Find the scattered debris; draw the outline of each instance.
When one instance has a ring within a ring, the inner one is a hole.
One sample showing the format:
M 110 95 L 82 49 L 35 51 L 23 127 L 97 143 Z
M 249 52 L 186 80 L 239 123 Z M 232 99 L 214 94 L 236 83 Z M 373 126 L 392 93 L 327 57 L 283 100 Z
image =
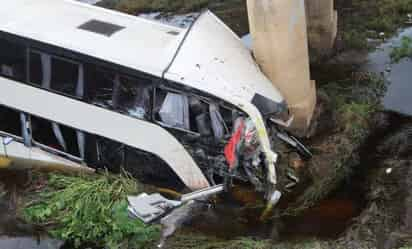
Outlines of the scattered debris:
M 128 199 L 129 205 L 128 209 L 131 214 L 140 219 L 144 222 L 147 223 L 151 222 L 157 218 L 163 215 L 167 212 L 180 205 L 182 202 L 168 200 L 159 194 L 153 194 L 149 195 L 145 193 L 143 193 L 136 197 L 129 196 Z
M 408 18 L 406 22 L 405 20 L 405 24 L 408 25 L 412 25 L 412 14 L 408 13 L 410 14 L 407 14 L 407 18 Z
M 147 195 L 149 194 L 143 193 L 136 197 L 132 196 L 128 196 L 129 205 L 128 209 L 132 215 L 140 219 L 145 223 L 149 223 L 166 214 L 175 208 L 180 206 L 188 202 L 198 200 L 204 200 L 208 197 L 212 195 L 220 193 L 224 191 L 224 185 L 218 185 L 205 189 L 204 189 L 187 194 L 181 196 L 181 200 L 177 201 L 167 199 L 158 193 Z

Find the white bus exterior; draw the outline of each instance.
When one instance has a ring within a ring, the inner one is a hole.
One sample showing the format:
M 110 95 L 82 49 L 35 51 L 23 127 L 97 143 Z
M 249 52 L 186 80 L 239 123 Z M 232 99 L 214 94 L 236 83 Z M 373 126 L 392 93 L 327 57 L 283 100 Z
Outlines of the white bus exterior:
M 211 113 L 211 106 L 236 110 L 237 115 L 243 115 L 253 123 L 259 144 L 259 151 L 263 156 L 263 166 L 267 176 L 266 189 L 275 189 L 276 181 L 275 163 L 277 155 L 272 150 L 267 128 L 267 121 L 285 114 L 287 107 L 281 94 L 261 72 L 249 51 L 232 31 L 210 12 L 203 12 L 190 28 L 183 29 L 69 0 L 14 0 L 3 2 L 0 11 L 0 45 L 12 44 L 16 52 L 10 52 L 9 48 L 0 50 L 0 105 L 23 114 L 22 126 L 39 118 L 37 126 L 42 127 L 43 119 L 51 122 L 51 126 L 61 148 L 67 149 L 67 145 L 62 137 L 62 125 L 75 130 L 74 137 L 78 144 L 77 154 L 78 162 L 69 161 L 77 167 L 84 167 L 84 134 L 93 134 L 154 155 L 164 161 L 188 187 L 194 190 L 207 187 L 212 183 L 193 156 L 175 133 L 187 131 L 188 135 L 199 136 L 201 128 L 196 115 L 195 130 L 189 130 L 189 117 L 183 120 L 188 123 L 174 126 L 164 121 L 165 102 L 178 103 L 191 107 L 181 111 L 193 114 L 192 106 L 206 106 Z M 10 139 L 6 132 L 0 133 L 2 141 L 0 156 L 48 161 L 45 157 L 34 156 L 33 150 L 42 148 L 30 141 L 34 135 L 31 129 L 29 134 L 21 134 L 20 138 Z M 123 99 L 135 102 L 147 95 L 150 109 L 140 108 L 137 114 L 133 114 L 131 109 L 120 109 Z M 99 94 L 104 91 L 104 83 L 112 87 L 111 97 L 106 98 Z M 16 143 L 25 144 L 23 148 L 15 149 L 15 155 L 6 152 Z M 19 54 L 15 62 L 8 57 L 10 53 Z M 68 162 L 64 152 L 60 157 L 62 165 Z M 226 137 L 235 131 L 231 127 L 226 127 Z M 163 105 L 156 106 L 156 99 L 163 98 Z M 133 86 L 136 81 L 140 88 Z M 221 121 L 222 128 L 227 124 Z M 55 151 L 51 147 L 48 153 Z

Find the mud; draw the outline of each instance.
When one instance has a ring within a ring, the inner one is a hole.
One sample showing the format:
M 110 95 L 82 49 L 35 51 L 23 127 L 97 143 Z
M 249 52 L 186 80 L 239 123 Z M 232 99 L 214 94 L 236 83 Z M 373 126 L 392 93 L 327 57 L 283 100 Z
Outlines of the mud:
M 351 90 L 352 98 L 366 98 L 365 91 L 358 91 L 369 77 L 374 76 L 383 77 L 385 85 L 380 93 L 384 93 L 381 108 L 370 119 L 368 132 L 360 144 L 351 143 L 354 138 L 336 129 L 340 121 L 332 117 L 336 111 L 327 106 L 335 96 L 320 93 L 320 101 L 323 106 L 315 137 L 307 142 L 320 156 L 316 158 L 320 163 L 317 168 L 320 179 L 329 177 L 334 174 L 333 162 L 340 158 L 347 171 L 337 187 L 329 189 L 328 194 L 320 197 L 321 201 L 296 216 L 286 216 L 267 222 L 262 222 L 257 219 L 260 210 L 243 204 L 235 205 L 232 199 L 228 204 L 222 204 L 193 219 L 171 244 L 176 248 L 197 248 L 188 241 L 203 241 L 205 236 L 213 241 L 204 241 L 206 248 L 227 248 L 238 242 L 237 238 L 252 238 L 248 242 L 261 241 L 259 245 L 250 248 L 285 248 L 366 248 L 396 249 L 412 243 L 412 193 L 411 188 L 412 156 L 412 118 L 408 115 L 412 113 L 409 95 L 410 82 L 409 77 L 410 60 L 404 60 L 395 65 L 391 65 L 389 55 L 392 46 L 396 44 L 402 36 L 410 34 L 412 29 L 405 29 L 392 39 L 387 40 L 373 52 L 345 51 L 331 59 L 325 64 L 312 66 L 312 76 L 321 87 L 330 82 L 356 82 L 344 87 L 357 87 Z M 249 194 L 246 199 L 255 200 Z
M 26 189 L 35 186 L 30 186 L 30 173 L 23 171 L 12 171 L 2 170 L 0 177 L 0 248 L 9 249 L 55 249 L 64 248 L 62 241 L 52 239 L 47 236 L 45 231 L 40 228 L 24 222 L 19 215 L 21 200 Z

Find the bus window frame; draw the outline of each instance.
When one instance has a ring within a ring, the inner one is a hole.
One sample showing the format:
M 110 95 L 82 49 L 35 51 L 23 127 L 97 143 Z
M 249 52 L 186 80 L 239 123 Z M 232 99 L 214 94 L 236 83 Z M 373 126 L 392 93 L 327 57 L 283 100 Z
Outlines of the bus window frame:
M 78 71 L 82 65 L 84 69 L 84 67 L 85 63 L 80 62 L 51 53 L 37 49 L 29 47 L 27 47 L 27 53 L 26 57 L 28 57 L 26 60 L 27 64 L 26 67 L 28 67 L 27 80 L 26 82 L 28 85 L 43 89 L 60 95 L 82 101 L 85 99 L 85 96 L 78 96 L 62 92 L 54 89 L 50 87 L 51 88 L 43 88 L 41 85 L 31 82 L 30 72 L 31 62 L 31 53 L 33 53 L 37 54 L 41 56 L 42 53 L 45 54 L 49 55 L 51 59 L 56 59 L 64 61 L 78 66 Z M 84 82 L 84 85 L 83 87 L 85 90 L 87 82 Z

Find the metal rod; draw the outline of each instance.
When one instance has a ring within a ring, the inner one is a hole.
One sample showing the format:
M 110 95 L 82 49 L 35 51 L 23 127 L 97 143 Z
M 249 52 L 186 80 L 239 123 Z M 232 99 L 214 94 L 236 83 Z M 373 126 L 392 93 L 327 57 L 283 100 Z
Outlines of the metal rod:
M 224 191 L 224 186 L 225 185 L 221 184 L 209 188 L 203 189 L 190 193 L 183 195 L 182 194 L 181 201 L 184 202 L 188 202 L 188 201 L 200 199 L 206 197 L 220 193 Z

